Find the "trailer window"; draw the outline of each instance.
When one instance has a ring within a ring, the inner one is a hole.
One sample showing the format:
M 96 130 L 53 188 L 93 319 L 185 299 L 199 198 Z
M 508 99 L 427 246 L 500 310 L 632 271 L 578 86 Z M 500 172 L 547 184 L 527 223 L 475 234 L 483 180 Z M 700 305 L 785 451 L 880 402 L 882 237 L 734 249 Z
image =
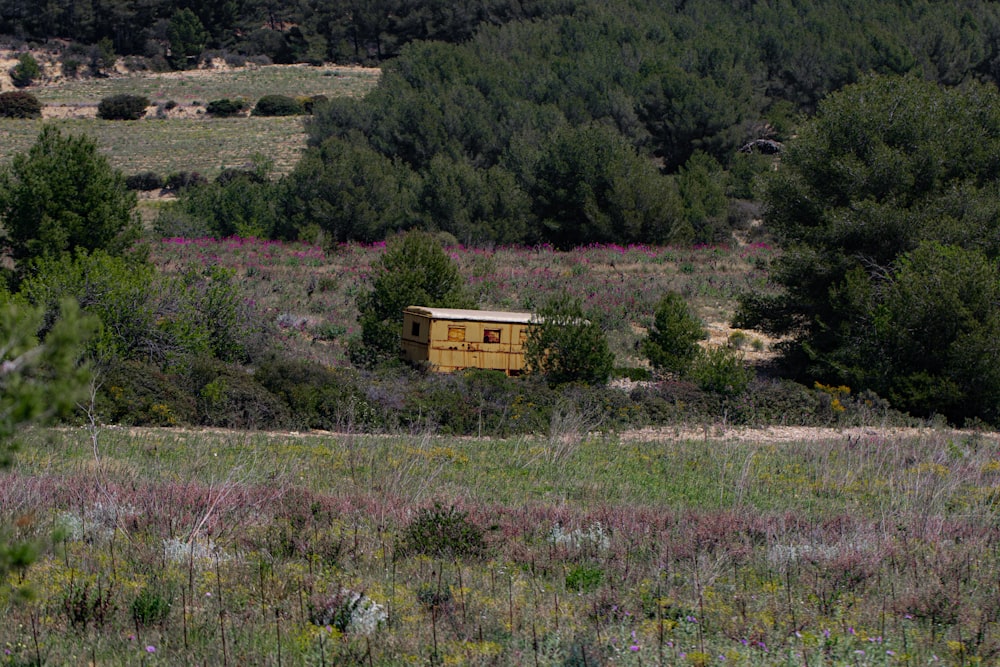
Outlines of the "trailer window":
M 448 326 L 448 340 L 454 342 L 460 342 L 465 341 L 465 326 Z
M 501 329 L 485 329 L 483 343 L 500 343 L 501 339 Z
M 416 337 L 420 335 L 420 325 L 418 321 L 413 321 L 411 325 L 411 336 Z

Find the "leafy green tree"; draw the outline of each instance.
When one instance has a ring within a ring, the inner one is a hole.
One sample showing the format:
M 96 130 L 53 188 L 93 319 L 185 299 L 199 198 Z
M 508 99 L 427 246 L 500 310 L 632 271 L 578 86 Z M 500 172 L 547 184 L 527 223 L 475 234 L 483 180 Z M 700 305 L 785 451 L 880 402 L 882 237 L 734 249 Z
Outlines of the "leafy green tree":
M 689 368 L 699 351 L 698 341 L 706 338 L 707 334 L 702 323 L 679 293 L 670 291 L 659 300 L 654 312 L 654 322 L 642 344 L 642 349 L 653 368 L 683 375 Z
M 694 33 L 686 46 L 693 52 L 690 56 L 691 64 L 682 67 L 677 61 L 659 62 L 647 81 L 638 112 L 655 141 L 655 152 L 664 162 L 670 172 L 686 162 L 699 149 L 720 160 L 737 147 L 744 138 L 740 131 L 740 126 L 760 112 L 753 107 L 758 104 L 753 91 L 752 62 L 732 52 L 737 40 L 725 41 L 725 30 L 720 28 L 718 34 Z M 727 58 L 725 65 L 714 60 Z
M 873 363 L 880 363 L 876 389 L 899 408 L 921 413 L 937 412 L 957 421 L 974 416 L 994 423 L 1000 415 L 1000 353 L 995 342 L 1000 341 L 1000 268 L 980 251 L 927 241 L 897 260 L 889 278 L 881 287 L 883 294 L 871 317 L 874 324 L 874 340 L 864 341 Z
M 0 468 L 7 467 L 17 447 L 16 437 L 27 427 L 72 408 L 79 399 L 89 376 L 86 367 L 79 365 L 80 346 L 95 329 L 96 323 L 93 318 L 83 317 L 72 301 L 63 303 L 58 319 L 50 326 L 41 340 L 38 335 L 44 324 L 43 311 L 14 300 L 5 293 L 0 295 L 0 340 L 4 341 L 0 353 Z M 12 542 L 0 531 L 0 577 L 11 570 L 25 567 L 35 558 L 35 547 L 30 543 Z
M 359 321 L 361 328 L 361 340 L 351 351 L 352 360 L 357 364 L 372 365 L 398 356 L 404 307 L 412 305 L 435 307 L 471 307 L 472 303 L 464 288 L 464 283 L 458 267 L 447 254 L 433 235 L 419 231 L 411 231 L 390 239 L 383 254 L 375 265 L 371 282 L 372 290 L 358 297 Z
M 197 64 L 197 59 L 205 48 L 209 35 L 198 16 L 190 9 L 185 8 L 177 11 L 171 16 L 167 31 L 167 37 L 170 43 L 170 51 L 171 61 L 176 69 L 186 69 L 193 64 Z
M 993 87 L 971 84 L 958 89 L 945 89 L 918 79 L 873 77 L 830 96 L 782 157 L 781 167 L 767 186 L 765 223 L 786 249 L 771 269 L 780 292 L 770 296 L 748 294 L 742 298 L 736 324 L 792 337 L 784 356 L 793 372 L 812 380 L 889 393 L 915 413 L 944 412 L 956 420 L 970 415 L 958 406 L 974 407 L 980 416 L 997 412 L 978 401 L 976 391 L 959 378 L 969 371 L 971 356 L 951 348 L 971 344 L 990 331 L 999 306 L 973 307 L 947 290 L 957 288 L 948 272 L 957 272 L 971 281 L 964 289 L 976 294 L 994 280 L 974 266 L 1000 258 L 1000 96 Z M 950 308 L 959 308 L 949 326 L 939 329 L 926 322 L 942 322 Z M 901 275 L 924 288 L 905 290 Z M 945 306 L 937 307 L 929 295 L 935 295 Z M 931 317 L 921 325 L 912 317 Z
M 726 196 L 726 174 L 717 161 L 706 153 L 696 151 L 680 169 L 676 177 L 678 188 L 684 207 L 684 220 L 691 237 L 686 240 L 702 243 L 711 243 L 719 241 L 728 236 L 728 230 L 725 219 L 728 208 L 728 200 Z M 675 236 L 682 236 L 679 230 Z
M 587 319 L 579 299 L 562 294 L 551 300 L 535 312 L 537 323 L 530 328 L 525 345 L 525 362 L 530 372 L 542 374 L 550 384 L 555 385 L 576 382 L 597 385 L 606 383 L 614 366 L 614 356 L 609 347 L 606 336 L 598 325 Z
M 271 162 L 262 159 L 257 161 L 252 170 L 223 172 L 215 182 L 181 190 L 176 206 L 177 210 L 202 222 L 213 237 L 222 238 L 231 236 L 269 238 L 280 235 L 279 225 L 282 211 L 283 187 L 270 181 Z M 164 215 L 168 218 L 176 212 L 164 210 Z
M 422 182 L 421 210 L 426 217 L 428 227 L 446 231 L 468 245 L 483 245 L 487 243 L 511 244 L 524 242 L 528 235 L 528 226 L 531 219 L 530 200 L 511 173 L 499 165 L 488 169 L 477 169 L 465 160 L 452 160 L 442 156 L 437 156 L 431 160 Z
M 114 44 L 110 38 L 105 37 L 101 39 L 89 49 L 89 63 L 91 71 L 98 74 L 113 70 L 117 61 L 117 56 L 114 49 Z
M 51 257 L 78 249 L 89 251 L 98 249 L 120 256 L 132 248 L 140 233 L 140 221 L 136 208 L 136 195 L 127 189 L 123 175 L 111 167 L 106 158 L 100 155 L 93 140 L 84 136 L 64 136 L 55 126 L 45 126 L 28 153 L 16 155 L 10 166 L 0 171 L 0 221 L 11 255 L 18 264 L 18 271 L 25 272 L 21 262 L 32 258 Z

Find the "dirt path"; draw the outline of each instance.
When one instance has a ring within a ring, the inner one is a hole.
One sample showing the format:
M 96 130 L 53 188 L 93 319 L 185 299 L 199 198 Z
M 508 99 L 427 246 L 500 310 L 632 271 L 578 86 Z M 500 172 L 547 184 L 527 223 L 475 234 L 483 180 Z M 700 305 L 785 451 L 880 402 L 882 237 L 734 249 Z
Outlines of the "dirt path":
M 846 428 L 799 426 L 772 426 L 763 428 L 727 427 L 719 424 L 700 427 L 692 426 L 647 428 L 627 431 L 620 434 L 622 441 L 663 441 L 678 440 L 734 441 L 752 443 L 813 442 L 841 439 L 855 440 L 868 439 L 908 439 L 935 436 L 941 436 L 958 440 L 970 437 L 974 432 L 954 429 L 925 427 L 854 427 Z M 980 432 L 978 436 L 1000 447 L 1000 432 Z
M 827 441 L 840 439 L 853 440 L 868 440 L 911 439 L 935 436 L 960 441 L 975 435 L 972 431 L 927 427 L 853 427 L 847 428 L 796 426 L 772 426 L 763 428 L 727 427 L 720 424 L 702 426 L 693 425 L 652 427 L 619 432 L 618 436 L 621 442 L 662 442 L 677 441 L 742 442 L 754 444 Z M 158 433 L 162 434 L 230 436 L 247 437 L 258 435 L 268 438 L 284 438 L 295 439 L 311 437 L 345 438 L 350 437 L 405 437 L 400 434 L 344 432 L 318 430 L 306 431 L 244 431 L 216 428 L 168 427 L 121 427 L 112 425 L 104 428 L 142 436 Z M 1000 432 L 975 432 L 982 440 L 1000 448 Z M 493 440 L 489 437 L 438 435 L 431 434 L 432 438 L 450 439 L 455 438 Z M 418 434 L 410 437 L 418 438 L 425 437 Z

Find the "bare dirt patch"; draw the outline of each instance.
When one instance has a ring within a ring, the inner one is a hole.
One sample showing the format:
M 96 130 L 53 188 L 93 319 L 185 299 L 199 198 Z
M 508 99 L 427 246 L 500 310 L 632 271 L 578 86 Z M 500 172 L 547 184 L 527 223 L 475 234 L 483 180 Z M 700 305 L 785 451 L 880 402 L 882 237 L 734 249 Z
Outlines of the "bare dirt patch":
M 762 428 L 729 427 L 718 423 L 702 426 L 691 425 L 648 428 L 626 431 L 619 435 L 623 442 L 678 441 L 703 440 L 707 442 L 740 442 L 757 444 L 799 442 L 815 442 L 836 440 L 861 441 L 939 437 L 959 439 L 969 437 L 973 432 L 954 429 L 931 427 L 852 427 L 848 428 L 793 426 L 773 426 Z M 977 433 L 976 435 L 996 445 L 1000 445 L 1000 433 L 994 432 Z
M 840 441 L 851 443 L 873 443 L 926 438 L 943 438 L 959 442 L 973 436 L 992 447 L 1000 447 L 1000 432 L 977 432 L 935 427 L 854 427 L 845 428 L 800 426 L 772 426 L 764 428 L 729 427 L 718 423 L 701 426 L 689 425 L 654 427 L 623 431 L 616 435 L 622 443 L 703 441 L 707 443 L 732 442 L 759 445 L 786 443 L 808 443 Z M 216 436 L 246 437 L 257 436 L 269 439 L 295 439 L 311 437 L 339 439 L 346 438 L 395 438 L 401 435 L 390 433 L 368 433 L 315 430 L 295 431 L 243 431 L 231 429 L 204 427 L 132 427 L 106 426 L 105 428 L 124 431 L 139 438 L 158 433 L 186 435 L 210 434 Z M 492 441 L 494 437 L 439 435 L 431 438 Z

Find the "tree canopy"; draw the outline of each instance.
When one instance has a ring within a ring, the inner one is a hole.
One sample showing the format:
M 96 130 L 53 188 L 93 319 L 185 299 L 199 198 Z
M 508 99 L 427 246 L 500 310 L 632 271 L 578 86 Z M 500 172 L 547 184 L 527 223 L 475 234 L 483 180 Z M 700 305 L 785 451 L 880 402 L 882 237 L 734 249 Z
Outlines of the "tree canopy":
M 34 258 L 53 257 L 79 249 L 89 251 L 100 249 L 114 255 L 121 255 L 130 249 L 139 236 L 140 223 L 136 209 L 136 195 L 127 189 L 123 175 L 111 167 L 106 158 L 99 154 L 95 142 L 86 136 L 65 136 L 52 125 L 44 127 L 28 153 L 16 155 L 9 167 L 0 171 L 0 225 L 12 257 L 18 262 Z
M 538 309 L 536 313 L 536 323 L 529 329 L 525 346 L 525 363 L 530 372 L 541 374 L 552 385 L 576 382 L 597 385 L 606 383 L 614 367 L 614 356 L 610 349 L 605 335 L 599 325 L 587 319 L 581 301 L 577 298 L 563 294 L 555 297 Z
M 457 266 L 442 248 L 440 242 L 432 235 L 425 232 L 411 231 L 392 238 L 388 241 L 385 252 L 377 263 L 371 281 L 371 291 L 358 296 L 358 303 L 361 338 L 351 351 L 354 362 L 370 365 L 396 357 L 398 353 L 404 308 L 411 305 L 434 307 L 471 307 L 471 300 L 465 292 L 462 278 Z
M 993 86 L 974 84 L 949 89 L 914 77 L 871 77 L 830 96 L 788 149 L 766 191 L 766 224 L 778 237 L 785 250 L 773 267 L 772 276 L 780 290 L 774 297 L 745 296 L 736 323 L 794 337 L 785 357 L 800 376 L 877 392 L 892 398 L 896 406 L 924 414 L 940 412 L 957 421 L 970 416 L 993 418 L 1000 413 L 1000 384 L 988 366 L 997 355 L 982 341 L 997 340 L 1000 311 L 996 265 L 1000 249 L 1000 97 Z

